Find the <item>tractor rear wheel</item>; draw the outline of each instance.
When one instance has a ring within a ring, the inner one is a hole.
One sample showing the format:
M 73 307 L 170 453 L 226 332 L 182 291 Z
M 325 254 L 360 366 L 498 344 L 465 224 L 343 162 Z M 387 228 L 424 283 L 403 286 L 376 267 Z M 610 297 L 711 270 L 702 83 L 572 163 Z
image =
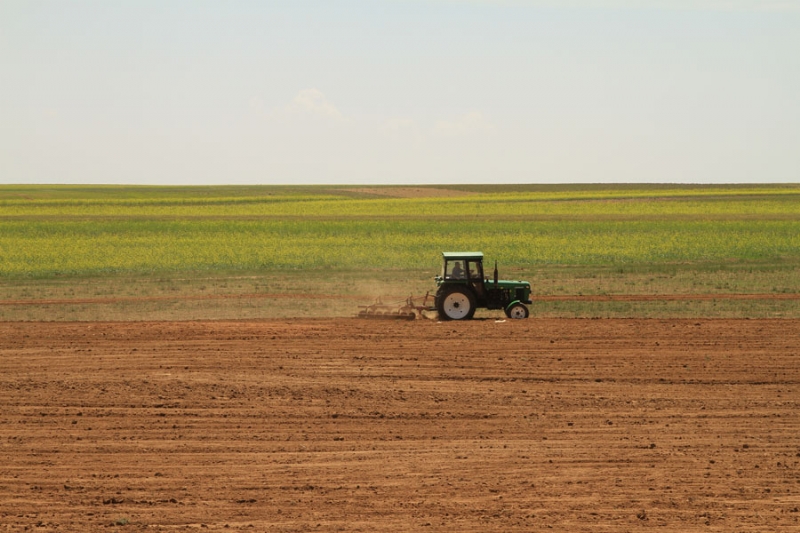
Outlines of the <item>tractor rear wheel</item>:
M 469 290 L 463 287 L 454 287 L 441 295 L 437 300 L 437 309 L 439 316 L 442 320 L 456 320 L 471 319 L 474 315 L 476 307 L 475 297 Z
M 523 319 L 528 318 L 529 312 L 527 307 L 521 303 L 514 303 L 505 310 L 505 313 L 508 318 L 515 319 Z

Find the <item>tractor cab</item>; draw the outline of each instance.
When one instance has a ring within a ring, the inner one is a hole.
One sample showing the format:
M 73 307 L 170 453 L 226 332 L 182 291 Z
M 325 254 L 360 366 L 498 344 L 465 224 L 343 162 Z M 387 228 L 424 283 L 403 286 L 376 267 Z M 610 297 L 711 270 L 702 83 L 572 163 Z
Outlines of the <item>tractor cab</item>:
M 442 278 L 448 280 L 483 279 L 483 268 L 482 264 L 483 258 L 483 254 L 479 252 L 456 253 L 450 252 L 443 253 L 444 259 Z
M 478 294 L 485 294 L 485 286 L 483 266 L 483 254 L 480 252 L 443 252 L 444 261 L 441 279 L 445 282 L 460 282 L 471 287 Z
M 472 318 L 476 308 L 503 309 L 509 318 L 527 318 L 529 313 L 524 304 L 530 304 L 530 283 L 523 281 L 499 281 L 496 264 L 493 273 L 493 279 L 485 279 L 482 252 L 443 252 L 443 265 L 441 275 L 435 277 L 438 287 L 436 298 L 436 307 L 440 318 L 454 320 Z

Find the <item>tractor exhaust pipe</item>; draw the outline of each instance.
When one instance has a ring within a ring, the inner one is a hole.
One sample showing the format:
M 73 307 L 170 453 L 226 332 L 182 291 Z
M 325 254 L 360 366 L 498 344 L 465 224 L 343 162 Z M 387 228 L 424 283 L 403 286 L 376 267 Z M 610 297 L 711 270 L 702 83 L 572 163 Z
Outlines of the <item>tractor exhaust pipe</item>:
M 493 275 L 493 279 L 495 287 L 496 288 L 498 284 L 498 274 L 497 261 L 495 261 L 495 263 Z

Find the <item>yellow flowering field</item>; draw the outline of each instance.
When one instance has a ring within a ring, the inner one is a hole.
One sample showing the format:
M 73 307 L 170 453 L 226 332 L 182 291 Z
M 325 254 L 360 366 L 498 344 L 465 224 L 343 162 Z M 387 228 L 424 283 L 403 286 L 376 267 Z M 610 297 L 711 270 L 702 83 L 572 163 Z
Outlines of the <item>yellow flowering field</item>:
M 592 266 L 646 266 L 678 264 L 718 264 L 728 262 L 797 264 L 800 260 L 800 186 L 709 187 L 575 187 L 459 188 L 461 194 L 444 197 L 419 195 L 414 198 L 364 194 L 354 187 L 88 187 L 0 186 L 0 277 L 92 276 L 107 273 L 146 273 L 219 270 L 224 271 L 421 269 L 437 267 L 442 250 L 481 250 L 507 267 L 528 268 L 551 265 Z

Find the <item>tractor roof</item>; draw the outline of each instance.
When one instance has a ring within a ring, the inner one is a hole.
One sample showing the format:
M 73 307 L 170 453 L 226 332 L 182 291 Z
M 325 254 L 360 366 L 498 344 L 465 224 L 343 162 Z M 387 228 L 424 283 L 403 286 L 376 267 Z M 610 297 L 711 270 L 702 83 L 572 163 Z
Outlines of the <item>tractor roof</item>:
M 483 259 L 483 252 L 443 252 L 442 254 L 445 260 L 465 260 L 478 261 Z

